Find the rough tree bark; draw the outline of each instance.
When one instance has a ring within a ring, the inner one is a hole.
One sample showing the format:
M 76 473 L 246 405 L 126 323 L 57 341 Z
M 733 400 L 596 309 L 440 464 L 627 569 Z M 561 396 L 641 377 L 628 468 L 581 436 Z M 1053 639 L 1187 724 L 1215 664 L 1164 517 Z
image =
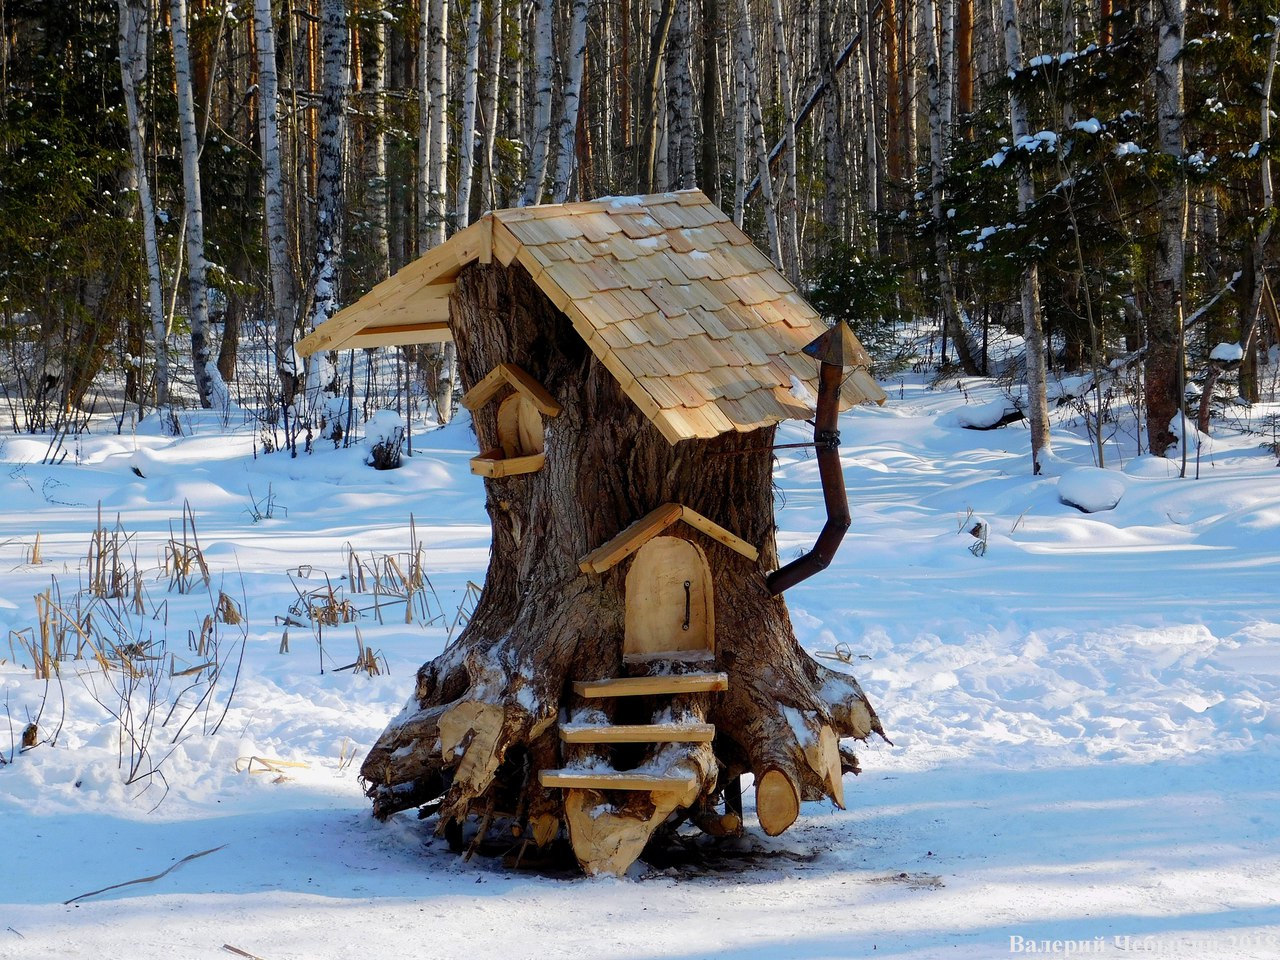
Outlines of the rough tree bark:
M 1184 153 L 1182 122 L 1183 95 L 1181 54 L 1185 9 L 1183 0 L 1158 0 L 1153 6 L 1160 43 L 1154 75 L 1159 142 L 1168 166 L 1166 178 L 1161 182 L 1157 197 L 1158 224 L 1149 311 L 1147 315 L 1147 350 L 1145 366 L 1145 393 L 1149 452 L 1166 457 L 1178 440 L 1173 421 L 1181 416 L 1182 327 L 1181 306 L 1185 260 L 1186 181 L 1181 168 Z
M 785 602 L 768 594 L 764 576 L 776 565 L 769 429 L 671 446 L 632 402 L 521 268 L 474 265 L 461 274 L 450 306 L 463 383 L 472 386 L 499 363 L 518 358 L 529 374 L 548 387 L 563 410 L 545 430 L 545 467 L 539 472 L 485 481 L 494 539 L 488 576 L 473 617 L 457 640 L 418 673 L 415 691 L 366 758 L 361 771 L 377 817 L 438 801 L 439 832 L 447 833 L 470 814 L 506 814 L 504 820 L 537 845 L 550 844 L 567 822 L 580 860 L 589 872 L 624 870 L 671 812 L 708 822 L 705 809 L 742 773 L 755 773 L 758 805 L 773 812 L 765 827 L 774 834 L 791 825 L 802 799 L 843 799 L 841 775 L 856 768 L 854 755 L 837 738 L 866 738 L 881 727 L 855 679 L 814 662 L 795 641 Z M 578 560 L 655 507 L 680 502 L 762 549 L 756 562 L 679 523 L 665 531 L 705 550 L 714 599 L 715 668 L 728 674 L 727 692 L 690 695 L 662 705 L 642 698 L 584 701 L 572 692 L 572 683 L 622 676 L 627 562 L 599 574 L 582 572 Z M 561 745 L 556 724 L 562 710 L 575 722 L 646 722 L 665 707 L 664 721 L 703 718 L 716 726 L 715 743 L 659 744 L 649 751 Z M 692 786 L 680 793 L 546 789 L 539 784 L 538 770 L 593 762 L 617 769 L 678 770 L 691 775 Z M 497 446 L 496 402 L 475 411 L 480 448 Z

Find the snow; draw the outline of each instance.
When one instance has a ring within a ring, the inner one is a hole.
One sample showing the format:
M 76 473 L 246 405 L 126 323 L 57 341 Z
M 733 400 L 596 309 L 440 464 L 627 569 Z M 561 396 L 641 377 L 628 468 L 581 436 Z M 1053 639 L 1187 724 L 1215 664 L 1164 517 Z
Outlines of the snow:
M 1032 477 L 1025 427 L 980 433 L 955 428 L 963 411 L 1007 404 L 1000 387 L 969 378 L 942 390 L 911 376 L 889 385 L 889 403 L 843 414 L 841 454 L 855 523 L 829 569 L 786 594 L 799 641 L 814 654 L 840 651 L 878 709 L 893 742 L 858 745 L 863 775 L 845 777 L 846 810 L 805 802 L 799 822 L 777 839 L 759 832 L 747 789 L 748 860 L 700 869 L 635 867 L 622 881 L 516 873 L 481 855 L 464 862 L 411 813 L 375 822 L 355 774 L 370 744 L 409 698 L 419 664 L 443 651 L 468 582 L 482 582 L 490 545 L 482 482 L 467 470 L 475 439 L 465 419 L 421 435 L 400 470 L 373 471 L 358 448 L 254 457 L 254 431 L 237 415 L 183 413 L 184 437 L 168 439 L 148 420 L 131 436 L 104 429 L 80 439 L 60 466 L 42 465 L 47 437 L 0 438 L 6 505 L 0 524 L 0 757 L 0 823 L 0 956 L 8 960 L 80 956 L 136 959 L 230 957 L 223 944 L 269 960 L 347 960 L 356 956 L 694 958 L 890 958 L 983 960 L 1026 953 L 1147 956 L 1258 960 L 1280 956 L 1280 610 L 1275 599 L 1280 502 L 1274 455 L 1258 447 L 1259 435 L 1221 425 L 1199 447 L 1199 479 L 1179 478 L 1179 463 L 1143 456 L 1109 438 L 1106 471 L 1093 470 L 1089 439 L 1067 408 L 1054 411 L 1054 447 L 1061 478 Z M 228 663 L 244 648 L 237 684 L 216 686 L 217 734 L 190 730 L 161 767 L 168 784 L 122 783 L 117 726 L 94 699 L 110 695 L 92 660 L 64 662 L 60 680 L 38 682 L 15 634 L 37 626 L 34 597 L 57 579 L 66 603 L 86 578 L 84 559 L 100 506 L 105 527 L 119 523 L 144 575 L 144 614 L 131 617 L 134 630 L 165 641 L 179 668 L 197 660 L 187 641 L 222 590 L 244 609 L 244 625 L 218 624 Z M 361 556 L 407 553 L 411 512 L 437 601 L 406 625 L 403 604 L 385 607 L 381 623 L 346 581 L 349 545 Z M 778 450 L 778 549 L 784 560 L 810 548 L 824 518 L 816 459 L 805 449 Z M 330 585 L 367 612 L 356 623 L 325 627 L 322 650 L 309 628 L 290 627 L 290 652 L 280 653 L 282 618 L 302 592 Z M 173 593 L 158 570 L 189 502 L 212 578 L 209 589 Z M 1059 498 L 1074 483 L 1094 495 L 1113 480 L 1124 494 L 1110 510 L 1085 515 Z M 356 630 L 388 669 L 372 676 L 340 668 L 356 659 Z M 41 735 L 59 737 L 22 753 L 15 741 L 43 704 Z M 247 508 L 270 488 L 283 510 L 255 520 Z M 176 867 L 166 876 L 65 904 L 70 898 Z M 988 524 L 986 553 L 970 552 L 972 518 Z M 803 422 L 780 428 L 779 444 L 811 439 Z M 43 563 L 28 563 L 37 532 Z
M 1063 474 L 1058 481 L 1058 495 L 1063 502 L 1089 514 L 1113 509 L 1120 501 L 1126 489 L 1124 481 L 1115 472 L 1092 467 L 1082 467 Z
M 1238 362 L 1242 360 L 1244 353 L 1243 349 L 1239 343 L 1230 343 L 1220 342 L 1213 349 L 1210 355 L 1210 360 L 1226 363 Z
M 1007 415 L 1017 411 L 1017 406 L 1006 397 L 1002 396 L 981 404 L 959 407 L 952 416 L 942 422 L 953 422 L 960 427 L 983 430 L 993 428 Z

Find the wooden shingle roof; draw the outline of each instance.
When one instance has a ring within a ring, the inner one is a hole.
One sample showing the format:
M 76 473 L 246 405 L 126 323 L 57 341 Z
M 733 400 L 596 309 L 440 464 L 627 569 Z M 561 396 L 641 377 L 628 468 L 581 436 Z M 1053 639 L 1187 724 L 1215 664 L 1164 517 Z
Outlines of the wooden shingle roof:
M 520 263 L 635 402 L 669 441 L 714 437 L 730 431 L 749 431 L 784 420 L 812 416 L 812 407 L 794 397 L 796 380 L 816 392 L 817 364 L 800 350 L 827 329 L 823 320 L 750 239 L 700 191 L 688 191 L 495 211 L 391 277 L 306 337 L 299 345 L 300 352 L 448 340 L 448 299 L 459 271 L 470 262 Z M 841 394 L 845 405 L 887 399 L 869 372 L 870 358 L 858 343 Z

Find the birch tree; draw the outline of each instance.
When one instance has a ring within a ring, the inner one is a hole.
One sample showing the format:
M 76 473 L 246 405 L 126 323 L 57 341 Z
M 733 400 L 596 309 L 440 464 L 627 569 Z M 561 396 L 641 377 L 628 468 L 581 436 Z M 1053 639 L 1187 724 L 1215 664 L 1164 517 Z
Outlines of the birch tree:
M 340 303 L 339 288 L 343 238 L 343 151 L 346 124 L 345 119 L 348 35 L 345 0 L 321 0 L 322 81 L 319 114 L 319 136 L 317 144 L 317 172 L 315 251 L 312 286 L 315 291 L 310 323 L 313 327 L 327 320 L 337 312 Z
M 197 137 L 189 44 L 187 34 L 187 0 L 171 0 L 170 14 L 184 189 L 188 315 L 195 383 L 201 406 L 207 409 L 226 396 L 226 389 L 215 365 L 210 362 L 208 311 L 207 265 L 205 254 L 203 209 L 199 163 L 200 144 Z
M 1028 407 L 1026 414 L 1029 423 L 1033 473 L 1039 475 L 1042 470 L 1044 456 L 1052 452 L 1046 386 L 1046 361 L 1037 264 L 1029 259 L 1022 271 L 1020 294 L 1024 338 Z M 1024 65 L 1020 26 L 1016 0 L 1002 0 L 1006 57 L 1011 77 L 1022 70 Z M 1029 139 L 1027 112 L 1019 87 L 1016 82 L 1009 87 L 1009 112 L 1012 140 L 1015 148 Z M 1029 168 L 1019 163 L 1017 177 L 1018 211 L 1024 216 L 1034 202 L 1034 186 Z
M 687 189 L 696 185 L 696 154 L 694 124 L 693 87 L 690 64 L 691 26 L 690 0 L 675 0 L 666 54 L 667 129 L 668 133 L 667 163 L 671 185 L 677 189 Z
M 529 140 L 530 154 L 521 206 L 540 204 L 545 183 L 547 160 L 551 130 L 554 62 L 553 37 L 553 0 L 533 0 L 534 32 L 534 109 L 532 133 Z
M 444 0 L 424 0 L 421 13 L 419 70 L 420 118 L 419 140 L 418 245 L 420 254 L 444 241 L 446 234 L 445 210 L 447 181 L 448 33 L 448 8 Z
M 272 326 L 282 403 L 286 408 L 293 403 L 298 386 L 299 362 L 293 346 L 297 322 L 297 283 L 289 251 L 279 125 L 279 110 L 275 31 L 271 0 L 255 0 L 254 17 L 259 83 L 257 102 L 263 184 L 264 214 L 272 308 Z
M 943 109 L 943 88 L 946 84 L 936 33 L 936 15 L 933 0 L 922 0 L 921 13 L 923 30 L 922 41 L 927 62 L 930 160 L 930 190 L 937 277 L 945 330 L 950 337 L 965 373 L 973 376 L 979 373 L 962 321 L 955 290 L 949 245 L 944 220 L 943 197 L 946 146 Z
M 772 0 L 774 49 L 778 67 L 779 98 L 783 116 L 783 136 L 787 145 L 783 158 L 784 168 L 781 187 L 777 200 L 778 226 L 783 268 L 793 282 L 799 284 L 801 266 L 800 262 L 798 224 L 798 178 L 795 107 L 791 85 L 791 60 L 786 41 L 782 0 Z
M 559 126 L 557 162 L 552 180 L 552 198 L 554 203 L 563 203 L 568 199 L 576 154 L 576 134 L 578 129 L 583 76 L 587 54 L 586 36 L 587 30 L 588 0 L 573 0 L 570 15 L 570 32 L 565 61 L 560 122 Z
M 776 266 L 783 267 L 783 252 L 781 247 L 777 205 L 771 175 L 757 80 L 755 42 L 753 37 L 747 0 L 739 0 L 740 15 L 735 35 L 737 54 L 743 86 L 743 93 L 749 117 L 749 139 L 754 148 L 755 162 L 764 207 L 769 253 Z
M 1166 457 L 1178 439 L 1172 427 L 1181 410 L 1182 352 L 1181 305 L 1184 277 L 1184 248 L 1186 205 L 1186 184 L 1183 176 L 1182 75 L 1181 55 L 1185 12 L 1184 0 L 1155 0 L 1153 7 L 1158 46 L 1153 80 L 1158 138 L 1166 174 L 1158 185 L 1156 202 L 1158 222 L 1150 301 L 1147 317 L 1147 350 L 1145 364 L 1145 392 L 1149 452 Z
M 126 108 L 134 183 L 138 197 L 139 217 L 142 226 L 147 277 L 147 311 L 152 333 L 155 360 L 156 408 L 163 413 L 170 405 L 170 377 L 168 344 L 154 203 L 146 160 L 146 133 L 139 106 L 139 90 L 144 86 L 148 67 L 147 48 L 150 15 L 146 0 L 119 0 L 119 43 L 122 89 Z M 173 420 L 162 415 L 163 422 L 168 426 Z
M 470 0 L 470 5 L 465 37 L 465 60 L 462 93 L 462 114 L 460 131 L 458 176 L 454 212 L 455 229 L 464 229 L 470 222 L 470 212 L 474 165 L 477 109 L 479 86 L 479 69 L 481 18 L 481 0 Z

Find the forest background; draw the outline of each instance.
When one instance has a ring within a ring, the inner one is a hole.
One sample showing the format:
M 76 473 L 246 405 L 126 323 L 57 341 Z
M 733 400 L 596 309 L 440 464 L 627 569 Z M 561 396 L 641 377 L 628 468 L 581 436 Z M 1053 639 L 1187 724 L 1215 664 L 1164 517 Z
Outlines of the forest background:
M 1259 367 L 1280 330 L 1267 272 L 1272 266 L 1271 98 L 1280 25 L 1269 2 L 1222 0 L 1218 3 L 1004 0 L 299 0 L 0 0 L 0 386 L 12 430 L 73 433 L 96 415 L 128 419 L 158 409 L 176 431 L 182 405 L 253 407 L 265 421 L 264 446 L 296 448 L 301 439 L 350 431 L 357 387 L 368 404 L 379 376 L 385 403 L 452 412 L 450 346 L 381 348 L 394 363 L 331 358 L 304 369 L 292 346 L 303 333 L 490 208 L 699 187 L 729 212 L 831 321 L 851 321 L 885 370 L 895 364 L 895 333 L 904 322 L 933 317 L 941 333 L 938 367 L 1006 376 L 1029 423 L 1035 470 L 1050 449 L 1046 379 L 1075 374 L 1055 396 L 1081 405 L 1100 466 L 1118 397 L 1138 408 L 1144 450 L 1177 457 L 1187 411 L 1206 431 L 1216 405 L 1259 399 Z M 1026 343 L 1014 364 L 995 370 L 987 345 L 1010 330 Z

